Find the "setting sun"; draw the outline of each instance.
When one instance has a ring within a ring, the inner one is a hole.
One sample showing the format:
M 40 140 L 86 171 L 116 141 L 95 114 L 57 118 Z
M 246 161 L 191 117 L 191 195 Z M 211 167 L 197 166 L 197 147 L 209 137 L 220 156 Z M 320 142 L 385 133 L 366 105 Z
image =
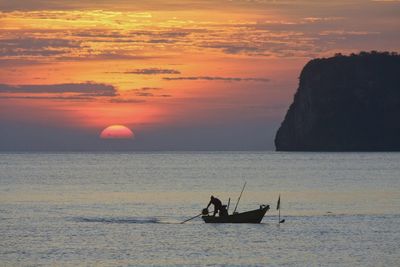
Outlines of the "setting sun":
M 121 125 L 113 125 L 109 126 L 102 131 L 100 135 L 100 138 L 105 139 L 132 139 L 134 138 L 134 134 L 133 133 L 128 127 Z

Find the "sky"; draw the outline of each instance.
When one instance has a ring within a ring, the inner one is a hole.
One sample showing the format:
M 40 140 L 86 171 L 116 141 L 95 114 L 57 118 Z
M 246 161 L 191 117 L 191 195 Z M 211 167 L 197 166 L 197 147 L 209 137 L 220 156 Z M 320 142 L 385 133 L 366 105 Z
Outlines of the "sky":
M 345 54 L 374 50 L 400 52 L 400 1 L 382 0 L 313 1 L 309 0 L 163 0 L 136 1 L 128 0 L 98 1 L 80 0 L 0 0 L 0 151 L 58 151 L 147 150 L 274 150 L 274 136 L 293 98 L 301 69 L 310 60 L 317 57 L 329 57 L 339 52 Z M 104 128 L 116 124 L 126 126 L 134 132 L 134 139 L 101 139 L 100 134 Z

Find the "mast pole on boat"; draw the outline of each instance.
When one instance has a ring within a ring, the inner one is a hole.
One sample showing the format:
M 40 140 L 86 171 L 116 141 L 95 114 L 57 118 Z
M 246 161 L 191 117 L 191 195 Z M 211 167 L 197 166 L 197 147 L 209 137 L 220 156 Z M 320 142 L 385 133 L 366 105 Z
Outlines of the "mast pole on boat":
M 243 192 L 245 188 L 247 182 L 245 182 L 239 197 L 234 210 L 233 214 L 236 212 L 237 208 Z

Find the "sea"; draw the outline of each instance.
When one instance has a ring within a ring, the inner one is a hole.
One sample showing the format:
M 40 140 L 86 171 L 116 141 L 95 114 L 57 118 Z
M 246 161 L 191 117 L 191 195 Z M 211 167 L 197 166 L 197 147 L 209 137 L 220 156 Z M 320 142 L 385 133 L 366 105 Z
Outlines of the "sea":
M 298 153 L 264 152 L 139 152 L 114 153 L 0 153 L 0 266 L 400 266 L 400 153 Z M 237 208 L 239 212 L 256 209 L 263 204 L 271 206 L 261 224 L 206 224 L 198 217 L 183 224 L 181 222 L 199 214 L 207 205 L 212 194 L 226 204 L 230 198 L 230 212 L 232 212 L 245 182 L 246 186 Z M 280 219 L 286 222 L 279 224 L 277 202 L 280 195 Z

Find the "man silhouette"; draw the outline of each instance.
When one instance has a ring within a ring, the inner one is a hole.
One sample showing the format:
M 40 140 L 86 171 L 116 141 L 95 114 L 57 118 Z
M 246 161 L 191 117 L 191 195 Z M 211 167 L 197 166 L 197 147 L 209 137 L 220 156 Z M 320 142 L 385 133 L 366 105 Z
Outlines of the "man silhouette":
M 213 215 L 214 217 L 217 213 L 218 211 L 220 214 L 222 207 L 222 203 L 219 199 L 214 197 L 215 196 L 211 196 L 211 198 L 209 204 L 207 206 L 207 210 L 212 203 L 214 206 L 214 210 Z

